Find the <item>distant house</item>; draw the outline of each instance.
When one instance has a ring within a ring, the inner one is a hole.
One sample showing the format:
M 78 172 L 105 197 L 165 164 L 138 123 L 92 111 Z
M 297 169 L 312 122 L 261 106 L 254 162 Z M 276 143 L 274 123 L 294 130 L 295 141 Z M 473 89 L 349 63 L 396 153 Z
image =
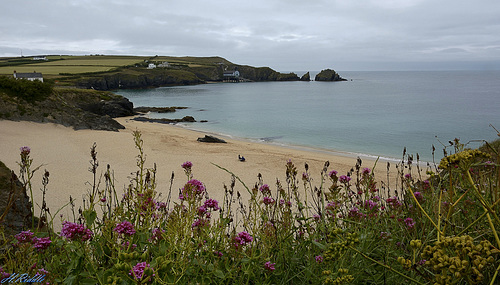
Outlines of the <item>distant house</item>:
M 18 73 L 15 71 L 14 70 L 13 76 L 14 78 L 19 79 L 26 79 L 30 81 L 33 81 L 38 80 L 42 82 L 43 82 L 43 78 L 42 73 L 32 72 L 34 73 Z
M 39 60 L 48 61 L 48 60 L 45 56 L 42 56 L 38 57 L 33 57 L 32 60 L 38 61 Z
M 224 71 L 223 75 L 224 79 L 235 79 L 239 78 L 240 74 L 238 70 L 233 70 L 235 71 Z
M 148 67 L 146 68 L 151 69 L 157 68 L 155 67 L 157 66 L 153 63 L 149 63 Z
M 167 62 L 162 62 L 162 63 L 158 65 L 158 67 L 165 68 L 171 67 L 169 66 L 171 65 Z

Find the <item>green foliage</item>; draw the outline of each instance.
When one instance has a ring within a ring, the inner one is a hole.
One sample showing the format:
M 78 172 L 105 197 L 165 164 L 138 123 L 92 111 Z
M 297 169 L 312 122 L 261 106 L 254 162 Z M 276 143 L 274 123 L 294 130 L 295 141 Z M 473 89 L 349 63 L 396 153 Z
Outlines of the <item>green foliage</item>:
M 9 77 L 0 76 L 0 90 L 11 96 L 17 97 L 31 103 L 37 101 L 43 100 L 49 96 L 52 92 L 52 85 L 48 83 L 42 82 L 37 80 L 31 81 L 24 79 L 16 79 Z
M 94 177 L 87 194 L 85 208 L 72 220 L 78 223 L 65 223 L 60 235 L 35 230 L 35 238 L 24 240 L 18 235 L 0 258 L 0 274 L 16 272 L 45 274 L 48 282 L 62 284 L 305 284 L 496 284 L 500 267 L 500 240 L 498 236 L 500 204 L 499 160 L 487 161 L 481 153 L 468 151 L 456 140 L 456 153 L 443 160 L 444 169 L 429 167 L 424 175 L 419 163 L 407 156 L 397 165 L 399 180 L 395 187 L 378 186 L 374 169 L 364 168 L 360 159 L 351 171 L 343 175 L 329 169 L 329 162 L 325 163 L 319 180 L 313 183 L 307 163 L 301 176 L 291 160 L 286 163 L 286 182 L 277 181 L 274 186 L 266 185 L 261 175 L 253 187 L 249 187 L 228 169 L 217 167 L 231 175 L 231 184 L 224 187 L 224 200 L 219 203 L 211 199 L 203 183 L 195 179 L 190 161 L 182 165 L 186 181 L 185 186 L 160 198 L 156 190 L 156 165 L 148 169 L 140 132 L 134 132 L 134 140 L 137 150 L 137 170 L 123 194 L 117 194 L 110 166 L 104 171 L 104 184 L 98 178 L 98 165 L 96 145 L 91 148 L 90 171 Z M 51 243 L 46 247 L 36 246 L 40 238 L 50 237 Z M 22 161 L 31 165 L 32 160 L 25 150 Z M 243 201 L 239 191 L 249 192 L 250 200 Z M 30 189 L 30 175 L 23 182 Z M 51 226 L 53 218 L 47 211 L 47 220 Z M 82 233 L 92 233 L 87 239 Z

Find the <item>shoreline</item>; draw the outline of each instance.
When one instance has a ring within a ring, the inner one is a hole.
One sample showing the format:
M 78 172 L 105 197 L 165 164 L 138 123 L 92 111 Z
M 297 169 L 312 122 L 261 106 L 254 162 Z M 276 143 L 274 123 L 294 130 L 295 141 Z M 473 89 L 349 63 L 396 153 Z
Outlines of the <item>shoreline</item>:
M 47 205 L 53 215 L 68 202 L 71 195 L 75 201 L 76 214 L 87 192 L 91 189 L 92 173 L 89 172 L 90 150 L 94 142 L 97 144 L 98 176 L 103 174 L 109 164 L 113 173 L 116 192 L 120 197 L 137 168 L 136 160 L 138 153 L 134 143 L 132 133 L 136 130 L 141 132 L 147 168 L 156 166 L 157 190 L 160 195 L 159 201 L 166 200 L 170 186 L 175 202 L 179 191 L 188 180 L 180 164 L 190 160 L 193 164 L 193 177 L 204 183 L 211 198 L 221 201 L 224 199 L 224 185 L 231 185 L 231 175 L 215 166 L 219 165 L 235 174 L 251 189 L 258 181 L 258 174 L 262 175 L 263 182 L 274 188 L 278 179 L 286 187 L 286 163 L 290 158 L 297 168 L 299 182 L 306 162 L 309 166 L 309 173 L 314 185 L 319 185 L 321 180 L 321 171 L 326 161 L 331 164 L 327 171 L 335 170 L 341 175 L 347 174 L 356 164 L 357 157 L 306 150 L 229 138 L 225 144 L 199 143 L 196 139 L 207 133 L 187 129 L 178 126 L 132 121 L 130 116 L 116 119 L 127 128 L 116 132 L 89 130 L 78 130 L 54 124 L 0 120 L 1 143 L 0 159 L 8 167 L 18 174 L 19 148 L 23 146 L 30 146 L 33 160 L 33 167 L 41 166 L 34 176 L 32 182 L 35 201 L 35 215 L 39 212 L 37 204 L 41 204 L 41 177 L 45 168 L 51 173 L 46 196 Z M 383 181 L 393 189 L 397 174 L 395 164 L 391 162 L 390 177 L 388 182 L 386 166 L 379 162 L 375 171 L 379 187 Z M 67 207 L 61 211 L 63 218 L 55 217 L 54 224 L 57 228 L 61 221 L 73 218 L 71 209 Z M 240 192 L 244 201 L 249 198 L 247 191 L 240 183 L 236 182 L 235 190 Z M 363 158 L 362 167 L 374 168 L 375 159 Z M 240 154 L 246 157 L 246 162 L 241 162 L 237 159 Z M 172 186 L 169 182 L 173 172 L 175 177 Z M 99 188 L 104 188 L 103 178 Z

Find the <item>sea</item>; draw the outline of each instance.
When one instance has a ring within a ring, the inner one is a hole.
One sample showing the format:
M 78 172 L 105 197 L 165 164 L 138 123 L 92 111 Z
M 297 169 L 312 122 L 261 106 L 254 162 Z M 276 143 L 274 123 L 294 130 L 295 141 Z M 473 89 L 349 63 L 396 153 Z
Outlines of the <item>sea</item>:
M 397 161 L 403 159 L 403 150 L 417 158 L 417 154 L 422 162 L 438 162 L 444 156 L 444 148 L 449 153 L 453 151 L 450 142 L 457 138 L 463 143 L 472 148 L 480 146 L 483 142 L 498 139 L 497 132 L 500 128 L 500 71 L 339 71 L 340 76 L 348 80 L 339 82 L 270 82 L 214 83 L 186 86 L 165 87 L 150 89 L 120 90 L 115 92 L 127 98 L 136 106 L 165 107 L 174 106 L 189 107 L 172 113 L 149 113 L 149 118 L 180 118 L 192 115 L 198 122 L 179 124 L 183 127 L 228 137 L 309 150 L 365 157 L 371 157 Z M 306 72 L 295 72 L 300 76 Z

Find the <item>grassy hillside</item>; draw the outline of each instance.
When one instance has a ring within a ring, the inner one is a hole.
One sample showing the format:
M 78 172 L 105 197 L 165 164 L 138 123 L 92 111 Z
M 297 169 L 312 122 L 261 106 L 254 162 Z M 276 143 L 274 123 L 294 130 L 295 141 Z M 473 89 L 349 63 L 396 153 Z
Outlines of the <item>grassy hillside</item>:
M 11 76 L 15 70 L 19 73 L 32 72 L 41 72 L 46 80 L 53 81 L 56 86 L 75 86 L 105 90 L 124 88 L 138 88 L 174 85 L 196 84 L 208 81 L 222 81 L 223 70 L 239 70 L 242 77 L 248 80 L 261 81 L 301 80 L 294 74 L 283 75 L 267 67 L 256 67 L 237 65 L 221 57 L 187 57 L 155 56 L 151 57 L 135 56 L 92 55 L 86 56 L 65 56 L 53 55 L 45 57 L 48 60 L 35 60 L 31 57 L 0 58 L 0 75 Z M 153 63 L 159 67 L 153 69 L 148 69 L 149 63 Z M 267 72 L 262 72 L 263 68 Z

